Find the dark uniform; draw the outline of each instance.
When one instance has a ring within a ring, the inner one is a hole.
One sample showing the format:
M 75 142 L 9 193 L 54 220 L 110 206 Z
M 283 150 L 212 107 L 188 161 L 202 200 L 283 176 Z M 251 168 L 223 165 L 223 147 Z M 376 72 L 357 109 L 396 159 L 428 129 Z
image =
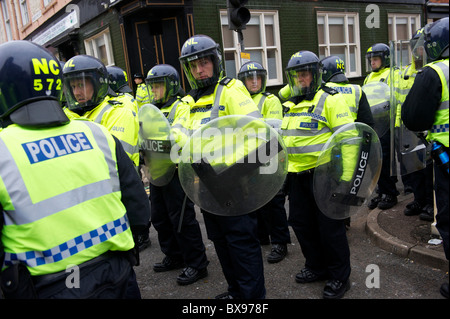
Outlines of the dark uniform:
M 432 152 L 434 163 L 435 188 L 437 212 L 436 219 L 436 226 L 443 240 L 445 256 L 449 260 L 449 177 L 448 164 L 449 144 L 449 24 L 449 18 L 446 17 L 426 26 L 424 30 L 424 45 L 427 55 L 428 64 L 418 73 L 413 85 L 402 106 L 402 119 L 405 125 L 412 131 L 421 131 L 428 130 L 427 140 L 431 142 L 434 148 L 439 148 L 447 154 L 447 166 L 440 164 L 441 158 Z M 441 293 L 447 298 L 449 297 L 448 282 L 441 285 Z

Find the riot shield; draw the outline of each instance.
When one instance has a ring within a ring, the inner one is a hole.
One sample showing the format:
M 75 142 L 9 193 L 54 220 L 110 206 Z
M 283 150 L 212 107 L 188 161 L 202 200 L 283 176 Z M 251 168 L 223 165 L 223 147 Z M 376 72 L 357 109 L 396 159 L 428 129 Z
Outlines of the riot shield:
M 227 216 L 235 216 L 247 214 L 261 207 L 271 200 L 282 187 L 287 173 L 287 152 L 280 135 L 270 126 L 263 121 L 252 117 L 235 115 L 216 118 L 194 132 L 182 150 L 179 166 L 180 182 L 188 197 L 197 205 L 204 210 L 216 215 Z
M 410 46 L 409 41 L 400 41 L 397 43 L 391 43 L 391 51 L 396 58 L 395 63 L 391 61 L 391 74 L 395 74 L 395 81 L 390 82 L 391 91 L 395 93 L 391 96 L 391 105 L 395 105 L 390 114 L 391 120 L 391 175 L 397 175 L 398 168 L 401 175 L 405 175 L 425 168 L 430 153 L 428 149 L 422 133 L 418 132 L 412 132 L 406 127 L 401 119 L 401 108 L 414 82 L 417 72 L 423 65 L 423 54 L 424 50 L 420 50 L 421 45 L 423 49 L 423 38 L 415 41 L 414 46 Z
M 380 138 L 389 131 L 390 123 L 390 87 L 386 83 L 380 82 L 372 82 L 365 84 L 362 88 L 366 96 L 371 109 L 374 121 L 374 129 L 377 134 Z
M 162 112 L 155 106 L 151 104 L 145 104 L 140 109 L 138 113 L 139 122 L 140 126 L 139 131 L 140 150 L 144 153 L 145 170 L 145 174 L 148 178 L 150 183 L 156 186 L 163 186 L 168 184 L 171 180 L 175 172 L 176 166 L 171 159 L 171 153 L 173 141 L 170 124 Z
M 344 219 L 357 213 L 363 204 L 368 200 L 376 186 L 381 171 L 382 157 L 380 141 L 376 132 L 364 123 L 357 122 L 346 124 L 334 133 L 323 147 L 314 171 L 313 188 L 316 204 L 325 215 L 333 219 Z

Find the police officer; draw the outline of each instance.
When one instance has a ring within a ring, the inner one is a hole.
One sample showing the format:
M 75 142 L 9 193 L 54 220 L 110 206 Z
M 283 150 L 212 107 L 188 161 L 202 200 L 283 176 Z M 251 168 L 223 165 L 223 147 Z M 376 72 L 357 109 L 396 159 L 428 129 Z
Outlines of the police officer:
M 131 109 L 136 116 L 138 112 L 138 107 L 137 102 L 132 95 L 132 90 L 129 86 L 126 72 L 119 67 L 115 66 L 106 66 L 109 76 L 109 85 L 111 89 L 115 94 L 110 94 L 113 96 L 109 99 L 109 103 L 115 103 L 110 101 L 115 101 L 120 104 Z
M 153 269 L 157 272 L 162 272 L 186 266 L 177 279 L 177 283 L 181 285 L 191 284 L 208 275 L 207 267 L 208 263 L 200 227 L 195 215 L 194 204 L 186 195 L 181 186 L 177 169 L 169 184 L 162 186 L 157 186 L 150 183 L 150 200 L 152 204 L 151 217 L 152 222 L 158 233 L 158 237 L 161 249 L 165 256 L 162 262 L 154 264 Z M 148 88 L 152 93 L 150 102 L 161 110 L 171 124 L 175 135 L 183 135 L 176 134 L 177 130 L 183 130 L 183 124 L 189 116 L 189 105 L 183 102 L 178 94 L 180 87 L 180 78 L 175 68 L 166 64 L 161 64 L 153 67 L 149 72 L 145 81 Z M 179 227 L 181 218 L 181 230 Z M 175 137 L 176 142 L 179 137 Z
M 269 263 L 277 263 L 284 259 L 287 253 L 287 244 L 291 242 L 285 207 L 285 193 L 281 189 L 270 202 L 257 211 L 258 217 L 258 224 L 259 236 L 261 243 L 267 242 L 270 235 L 270 242 L 272 246 L 270 254 L 266 257 Z M 243 82 L 261 113 L 264 119 L 276 119 L 281 120 L 283 116 L 283 111 L 282 106 L 278 98 L 273 94 L 266 92 L 267 72 L 259 62 L 251 61 L 242 65 L 238 74 L 238 79 Z
M 448 166 L 439 165 L 443 162 L 435 152 L 440 149 L 447 154 L 447 162 L 449 151 L 449 27 L 449 18 L 446 17 L 425 26 L 424 31 L 424 46 L 426 51 L 428 64 L 418 72 L 413 85 L 403 104 L 401 117 L 405 125 L 412 131 L 421 131 L 428 130 L 427 140 L 432 144 L 434 164 L 434 183 L 436 198 L 437 213 L 436 218 L 436 226 L 443 240 L 444 250 L 447 260 L 449 259 L 449 183 Z M 442 285 L 440 290 L 442 295 L 449 297 L 448 281 Z
M 404 213 L 407 216 L 419 215 L 420 219 L 432 222 L 434 218 L 433 176 L 432 160 L 430 158 L 426 160 L 426 168 L 413 172 L 409 174 L 414 196 L 414 200 L 406 205 Z M 398 86 L 397 99 L 398 103 L 397 108 L 396 128 L 400 126 L 401 111 L 402 105 L 413 84 L 418 71 L 424 66 L 424 56 L 423 37 L 423 28 L 416 30 L 409 43 L 412 54 L 412 61 L 402 72 Z M 417 133 L 423 136 L 422 132 Z
M 323 67 L 322 81 L 324 82 L 326 86 L 333 88 L 344 96 L 351 111 L 353 117 L 356 122 L 361 122 L 373 127 L 374 123 L 373 117 L 366 95 L 359 84 L 350 84 L 345 74 L 345 62 L 337 56 L 330 56 L 321 60 Z
M 138 131 L 139 125 L 137 116 L 128 108 L 120 104 L 112 103 L 107 102 L 110 98 L 108 94 L 111 90 L 109 86 L 109 76 L 105 66 L 101 61 L 94 57 L 85 55 L 77 55 L 68 60 L 65 64 L 63 71 L 63 82 L 67 105 L 64 109 L 67 116 L 72 119 L 82 117 L 100 124 L 107 128 L 109 132 L 119 139 L 124 149 L 134 164 L 136 171 L 139 164 Z M 140 249 L 147 247 L 150 243 L 149 230 L 139 235 L 139 243 Z
M 344 97 L 335 90 L 322 85 L 322 65 L 317 56 L 309 51 L 300 51 L 292 55 L 286 69 L 286 75 L 290 86 L 291 98 L 282 105 L 287 109 L 282 122 L 281 131 L 289 156 L 288 174 L 289 222 L 299 242 L 306 261 L 305 266 L 296 276 L 295 280 L 299 283 L 308 283 L 324 279 L 328 279 L 323 291 L 323 297 L 328 299 L 341 298 L 350 287 L 350 253 L 346 235 L 346 229 L 343 221 L 331 219 L 321 212 L 316 203 L 313 192 L 313 171 L 323 145 L 340 126 L 354 121 Z
M 182 47 L 180 60 L 192 90 L 184 99 L 190 103 L 190 117 L 188 127 L 192 132 L 217 117 L 234 114 L 251 116 L 260 118 L 261 114 L 241 81 L 224 77 L 221 54 L 218 45 L 210 37 L 203 35 L 195 35 L 186 41 Z M 202 210 L 208 238 L 213 241 L 223 272 L 228 284 L 228 291 L 215 298 L 237 298 L 252 299 L 265 298 L 264 270 L 261 249 L 257 235 L 257 217 L 255 212 L 239 216 L 221 216 Z
M 377 191 L 378 195 L 371 200 L 368 205 L 369 209 L 373 209 L 377 207 L 384 210 L 391 208 L 397 204 L 397 197 L 399 193 L 396 187 L 397 178 L 390 175 L 390 149 L 390 129 L 383 136 L 379 136 L 382 148 L 382 152 L 383 156 L 381 173 L 378 182 L 378 187 Z M 389 86 L 391 81 L 390 76 L 390 49 L 386 44 L 380 43 L 376 43 L 367 50 L 366 55 L 367 63 L 371 66 L 372 72 L 364 79 L 364 85 L 373 82 L 381 82 L 385 83 Z M 365 91 L 367 95 L 372 93 Z
M 133 234 L 144 227 L 149 218 L 149 203 L 145 192 L 141 187 L 132 163 L 122 148 L 121 143 L 102 126 L 87 120 L 69 120 L 60 106 L 62 71 L 55 57 L 39 46 L 28 41 L 11 41 L 0 45 L 0 121 L 4 128 L 0 133 L 0 205 L 4 219 L 2 225 L 2 244 L 5 252 L 1 276 L 3 294 L 8 298 L 141 298 L 132 266 L 136 264 L 136 260 L 130 252 L 134 247 Z
M 145 82 L 145 78 L 141 73 L 137 73 L 135 74 L 134 75 L 134 81 L 137 86 L 135 95 L 135 99 L 137 103 L 139 109 L 142 105 L 149 103 L 150 99 L 149 93 L 146 86 Z

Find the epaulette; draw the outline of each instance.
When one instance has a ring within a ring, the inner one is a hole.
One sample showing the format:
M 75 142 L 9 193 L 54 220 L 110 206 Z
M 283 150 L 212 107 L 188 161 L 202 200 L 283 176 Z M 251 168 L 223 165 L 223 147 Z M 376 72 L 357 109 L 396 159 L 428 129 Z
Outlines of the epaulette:
M 265 95 L 267 97 L 273 94 L 269 92 L 263 92 L 262 95 Z
M 232 78 L 226 77 L 224 78 L 219 82 L 222 86 L 223 85 L 227 86 L 232 80 Z
M 123 103 L 119 101 L 115 100 L 108 100 L 108 103 L 112 105 L 122 105 Z
M 336 95 L 334 94 L 340 93 L 338 91 L 330 87 L 328 87 L 324 85 L 323 84 L 321 88 L 327 93 L 331 95 Z

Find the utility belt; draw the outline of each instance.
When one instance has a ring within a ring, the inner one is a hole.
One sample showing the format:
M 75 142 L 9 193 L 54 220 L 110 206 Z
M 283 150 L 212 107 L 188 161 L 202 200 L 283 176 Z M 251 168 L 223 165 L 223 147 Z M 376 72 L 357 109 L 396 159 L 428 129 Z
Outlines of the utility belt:
M 316 168 L 310 168 L 312 169 L 308 169 L 300 172 L 289 172 L 288 175 L 295 176 L 302 176 L 310 174 L 313 174 L 315 169 Z
M 22 263 L 17 263 L 5 269 L 1 274 L 1 289 L 6 299 L 37 299 L 39 296 L 37 292 L 45 289 L 51 292 L 56 292 L 66 287 L 66 280 L 71 273 L 68 269 L 59 272 L 38 276 L 32 276 L 26 266 Z M 133 267 L 136 263 L 136 259 L 132 252 L 133 251 L 109 251 L 101 255 L 79 265 L 77 265 L 77 269 L 80 273 L 101 263 L 109 260 L 118 259 L 126 259 Z

